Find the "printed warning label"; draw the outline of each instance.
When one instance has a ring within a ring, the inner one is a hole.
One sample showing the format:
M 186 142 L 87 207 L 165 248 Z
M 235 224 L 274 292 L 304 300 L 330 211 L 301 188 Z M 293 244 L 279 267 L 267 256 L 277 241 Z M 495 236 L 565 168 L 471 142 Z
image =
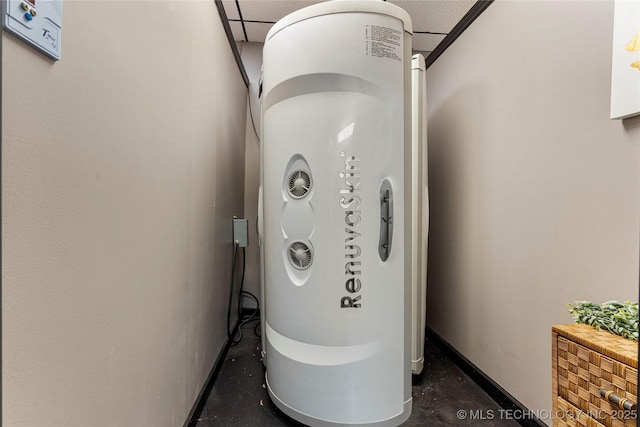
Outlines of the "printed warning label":
M 401 61 L 403 36 L 402 31 L 390 28 L 374 25 L 365 25 L 366 55 L 368 56 L 384 58 L 389 58 L 394 60 Z

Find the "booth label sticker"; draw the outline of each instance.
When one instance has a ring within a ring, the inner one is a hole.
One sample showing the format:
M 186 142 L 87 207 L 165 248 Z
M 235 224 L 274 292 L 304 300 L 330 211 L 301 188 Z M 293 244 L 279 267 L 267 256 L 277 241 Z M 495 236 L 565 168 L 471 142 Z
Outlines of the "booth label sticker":
M 402 49 L 402 31 L 400 30 L 374 25 L 365 25 L 366 55 L 369 56 L 383 58 L 388 58 L 394 60 L 401 61 Z

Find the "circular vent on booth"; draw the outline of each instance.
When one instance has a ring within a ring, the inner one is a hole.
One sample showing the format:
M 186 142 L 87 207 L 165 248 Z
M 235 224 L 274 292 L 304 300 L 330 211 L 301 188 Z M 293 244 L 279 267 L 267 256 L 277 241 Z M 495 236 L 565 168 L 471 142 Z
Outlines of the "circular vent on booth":
M 288 257 L 291 264 L 296 268 L 302 270 L 307 269 L 311 265 L 312 259 L 312 252 L 310 247 L 306 244 L 300 241 L 296 241 L 289 246 L 288 253 Z
M 308 173 L 302 170 L 296 170 L 290 174 L 287 183 L 287 187 L 288 192 L 292 197 L 296 199 L 300 199 L 304 197 L 309 193 L 311 186 L 311 179 Z

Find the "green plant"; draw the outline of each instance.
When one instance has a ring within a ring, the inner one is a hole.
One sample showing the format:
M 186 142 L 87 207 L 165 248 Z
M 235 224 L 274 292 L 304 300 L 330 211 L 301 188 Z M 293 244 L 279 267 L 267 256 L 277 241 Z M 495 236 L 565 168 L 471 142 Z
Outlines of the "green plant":
M 604 329 L 610 332 L 628 339 L 637 341 L 639 336 L 638 327 L 639 320 L 638 315 L 638 302 L 628 302 L 621 303 L 614 301 L 609 301 L 599 305 L 595 303 L 587 301 L 575 301 L 576 306 L 569 304 L 570 309 L 569 313 L 573 314 L 576 322 L 593 326 L 599 330 Z

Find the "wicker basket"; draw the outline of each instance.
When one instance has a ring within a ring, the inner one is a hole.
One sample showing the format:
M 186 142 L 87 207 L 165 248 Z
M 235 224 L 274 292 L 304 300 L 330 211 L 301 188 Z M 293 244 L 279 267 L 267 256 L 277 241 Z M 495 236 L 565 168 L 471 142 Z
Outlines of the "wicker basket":
M 552 329 L 552 349 L 553 425 L 560 427 L 568 426 L 611 427 L 635 427 L 638 377 L 638 343 L 626 339 L 604 331 L 599 331 L 588 325 L 556 325 Z

